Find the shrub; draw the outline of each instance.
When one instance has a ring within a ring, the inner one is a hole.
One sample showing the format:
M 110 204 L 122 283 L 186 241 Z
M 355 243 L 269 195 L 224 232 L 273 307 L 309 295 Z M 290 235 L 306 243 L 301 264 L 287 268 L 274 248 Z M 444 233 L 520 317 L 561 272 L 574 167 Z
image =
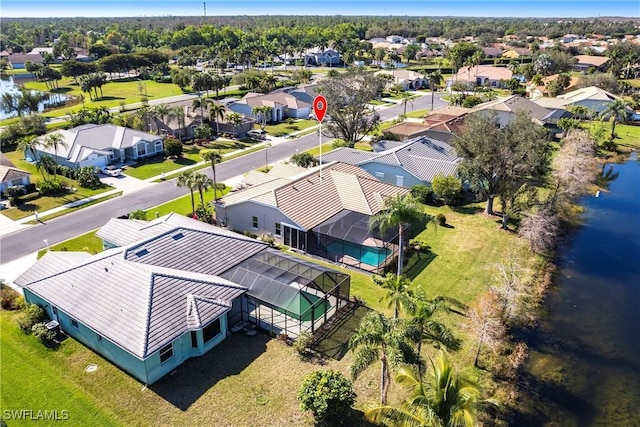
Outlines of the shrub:
M 347 413 L 355 401 L 356 394 L 353 390 L 352 383 L 339 372 L 331 371 L 315 371 L 308 375 L 304 380 L 298 394 L 298 398 L 301 410 L 310 410 L 317 420 L 325 419 L 342 418 Z
M 44 345 L 49 346 L 54 343 L 56 336 L 56 332 L 48 329 L 44 322 L 40 322 L 33 325 L 31 329 L 33 335 L 37 337 Z
M 75 174 L 77 180 L 79 185 L 84 188 L 95 188 L 100 187 L 101 183 L 99 178 L 94 167 L 89 166 L 85 166 L 78 169 Z
M 412 195 L 415 199 L 421 203 L 425 204 L 429 204 L 433 202 L 433 189 L 429 185 L 423 184 L 418 184 L 413 186 L 410 191 Z
M 17 185 L 9 187 L 5 190 L 5 196 L 10 200 L 11 205 L 15 206 L 19 204 L 20 200 L 19 201 L 20 196 L 26 194 L 26 188 L 22 185 Z
M 146 215 L 147 215 L 145 211 L 140 209 L 138 209 L 129 213 L 128 218 L 129 219 L 146 220 Z
M 307 168 L 315 165 L 316 161 L 312 154 L 307 152 L 303 152 L 295 154 L 291 157 L 291 162 L 300 167 Z
M 459 179 L 451 175 L 446 176 L 441 173 L 433 178 L 432 185 L 433 191 L 441 198 L 445 204 L 450 205 L 458 201 L 460 198 L 462 191 L 462 183 Z
M 441 213 L 438 213 L 435 218 L 438 225 L 441 226 L 445 226 L 447 221 L 445 215 Z
M 332 143 L 332 148 L 336 149 L 337 148 L 345 147 L 349 148 L 353 148 L 355 144 L 353 141 L 346 141 L 339 139 Z
M 0 282 L 0 292 L 1 308 L 7 310 L 19 310 L 23 308 L 25 304 L 24 300 L 20 294 L 15 290 L 7 285 L 3 282 Z
M 465 96 L 463 100 L 462 101 L 462 106 L 466 108 L 472 108 L 477 105 L 482 103 L 483 102 L 482 98 L 475 96 L 471 95 L 469 96 Z
M 164 150 L 167 156 L 174 157 L 181 157 L 183 153 L 183 147 L 182 143 L 175 138 L 171 137 L 167 137 L 164 141 Z
M 44 180 L 39 183 L 39 189 L 40 194 L 45 195 L 55 194 L 62 192 L 64 188 L 64 184 L 62 182 L 53 180 Z
M 308 332 L 302 332 L 296 339 L 293 344 L 294 350 L 301 356 L 306 356 L 308 347 L 312 344 L 313 340 L 313 335 Z
M 24 308 L 24 313 L 22 317 L 18 319 L 18 323 L 21 329 L 26 333 L 30 333 L 34 324 L 44 322 L 47 318 L 47 314 L 43 308 L 35 304 L 29 304 Z

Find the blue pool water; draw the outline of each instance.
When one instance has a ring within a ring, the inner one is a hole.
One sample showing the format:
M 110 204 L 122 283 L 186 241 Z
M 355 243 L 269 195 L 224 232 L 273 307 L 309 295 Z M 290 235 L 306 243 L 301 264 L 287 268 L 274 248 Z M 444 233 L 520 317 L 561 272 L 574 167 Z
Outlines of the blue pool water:
M 360 260 L 362 263 L 376 267 L 384 262 L 391 252 L 388 248 L 380 248 L 354 244 L 349 242 L 335 242 L 327 245 L 327 251 L 334 253 L 341 253 Z

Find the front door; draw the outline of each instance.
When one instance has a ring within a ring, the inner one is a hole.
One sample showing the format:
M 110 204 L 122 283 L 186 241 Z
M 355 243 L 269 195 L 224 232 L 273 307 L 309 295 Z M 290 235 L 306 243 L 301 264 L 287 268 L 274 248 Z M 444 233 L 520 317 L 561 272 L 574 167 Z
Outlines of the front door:
M 287 246 L 293 248 L 300 249 L 304 250 L 305 244 L 305 234 L 304 232 L 286 224 L 282 224 L 283 230 L 283 243 Z

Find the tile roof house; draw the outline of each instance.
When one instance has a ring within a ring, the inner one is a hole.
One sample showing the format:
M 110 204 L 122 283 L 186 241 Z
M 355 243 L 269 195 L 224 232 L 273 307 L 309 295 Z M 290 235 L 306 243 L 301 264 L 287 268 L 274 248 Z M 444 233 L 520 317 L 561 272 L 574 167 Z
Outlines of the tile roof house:
M 4 192 L 9 187 L 21 185 L 26 186 L 30 184 L 30 173 L 17 168 L 13 164 L 3 153 L 0 153 L 0 192 Z
M 110 241 L 106 246 L 111 248 L 96 255 L 80 252 L 49 252 L 14 281 L 22 288 L 27 302 L 40 305 L 65 332 L 119 366 L 145 384 L 152 384 L 181 365 L 186 359 L 204 354 L 225 339 L 234 324 L 250 322 L 267 330 L 297 335 L 304 330 L 314 331 L 349 298 L 349 276 L 330 269 L 313 265 L 271 249 L 265 243 L 178 215 L 171 214 L 151 222 L 144 221 L 112 220 L 97 234 Z M 333 285 L 317 286 L 315 282 Z
M 504 51 L 500 48 L 490 47 L 483 47 L 482 50 L 485 56 L 485 57 L 492 58 L 498 58 L 502 56 L 503 52 Z
M 74 168 L 89 166 L 102 167 L 108 164 L 131 161 L 163 153 L 163 137 L 129 128 L 107 124 L 100 125 L 92 124 L 86 124 L 73 128 L 53 132 L 62 136 L 64 144 L 57 147 L 57 154 L 53 147 L 47 147 L 43 145 L 38 145 L 36 150 L 38 158 L 44 155 L 51 156 L 58 164 Z M 39 138 L 44 141 L 45 136 Z
M 266 106 L 271 108 L 271 112 L 267 118 L 267 122 L 279 122 L 288 117 L 295 118 L 308 118 L 311 111 L 311 104 L 302 100 L 291 94 L 282 92 L 273 92 L 268 94 L 264 94 L 249 92 L 239 100 L 228 105 L 228 109 L 242 114 L 248 117 L 259 119 L 259 117 L 255 117 L 252 110 L 256 107 Z
M 421 74 L 414 71 L 403 69 L 393 69 L 389 70 L 384 70 L 378 71 L 374 74 L 378 76 L 384 75 L 391 76 L 391 80 L 388 82 L 387 86 L 399 85 L 402 86 L 403 90 L 413 90 L 429 86 L 428 85 L 428 80 L 423 73 Z
M 554 74 L 550 76 L 543 77 L 543 84 L 539 86 L 536 85 L 531 82 L 527 83 L 526 88 L 526 95 L 528 99 L 534 100 L 548 95 L 546 85 L 552 81 L 556 80 L 559 76 L 559 74 Z M 579 78 L 572 76 L 569 79 L 569 86 L 563 89 L 563 93 L 569 91 L 576 89 L 579 82 Z
M 533 54 L 529 49 L 525 48 L 524 48 L 515 47 L 508 50 L 503 53 L 502 57 L 510 59 L 516 59 L 521 57 L 522 56 L 532 56 Z
M 582 55 L 578 55 L 574 57 L 576 58 L 577 62 L 574 66 L 574 70 L 579 71 L 585 72 L 592 68 L 594 68 L 599 71 L 605 71 L 610 58 L 605 56 Z
M 323 156 L 322 162 L 339 161 L 359 166 L 383 182 L 409 188 L 417 184 L 430 184 L 434 177 L 439 174 L 450 175 L 454 174 L 460 161 L 450 144 L 423 136 L 405 141 L 380 141 L 374 145 L 374 152 L 369 152 L 347 148 L 339 148 L 330 152 Z
M 555 98 L 550 98 L 546 97 L 537 99 L 533 101 L 537 104 L 548 109 L 566 109 L 571 106 L 581 106 L 585 107 L 591 111 L 596 115 L 603 113 L 607 108 L 609 104 L 621 98 L 603 89 L 593 86 L 582 88 L 558 96 Z M 630 114 L 633 111 L 629 109 Z
M 510 80 L 513 76 L 512 71 L 507 68 L 487 65 L 475 65 L 477 66 L 465 67 L 460 67 L 455 77 L 447 79 L 446 84 L 449 89 L 456 81 L 465 82 L 470 85 L 475 85 L 495 87 L 502 87 L 503 81 Z
M 501 127 L 506 126 L 515 116 L 519 112 L 524 112 L 537 124 L 543 126 L 545 123 L 545 119 L 550 112 L 550 110 L 539 105 L 532 101 L 517 95 L 513 95 L 508 97 L 495 100 L 480 104 L 473 108 L 471 114 L 487 114 L 485 113 L 495 114 L 497 120 Z
M 396 236 L 386 234 L 383 236 L 368 228 L 368 218 L 382 209 L 386 197 L 408 193 L 408 189 L 383 182 L 358 167 L 346 163 L 336 162 L 292 177 L 273 176 L 261 183 L 247 186 L 241 190 L 227 194 L 215 206 L 217 222 L 235 230 L 261 235 L 269 235 L 289 247 L 371 271 L 377 271 L 390 261 L 397 248 L 392 241 Z
M 26 53 L 28 54 L 18 53 L 11 53 L 7 58 L 10 64 L 12 69 L 24 69 L 27 62 L 31 62 L 35 64 L 44 64 L 43 56 L 39 54 L 32 54 Z

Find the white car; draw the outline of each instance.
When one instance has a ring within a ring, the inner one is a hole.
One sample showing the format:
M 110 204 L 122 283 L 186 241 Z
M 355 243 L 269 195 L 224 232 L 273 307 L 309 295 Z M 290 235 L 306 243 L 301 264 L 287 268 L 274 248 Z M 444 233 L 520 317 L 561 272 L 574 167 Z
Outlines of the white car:
M 122 169 L 114 167 L 115 166 L 107 166 L 103 168 L 102 167 L 101 172 L 104 174 L 113 177 L 117 177 L 122 175 Z

